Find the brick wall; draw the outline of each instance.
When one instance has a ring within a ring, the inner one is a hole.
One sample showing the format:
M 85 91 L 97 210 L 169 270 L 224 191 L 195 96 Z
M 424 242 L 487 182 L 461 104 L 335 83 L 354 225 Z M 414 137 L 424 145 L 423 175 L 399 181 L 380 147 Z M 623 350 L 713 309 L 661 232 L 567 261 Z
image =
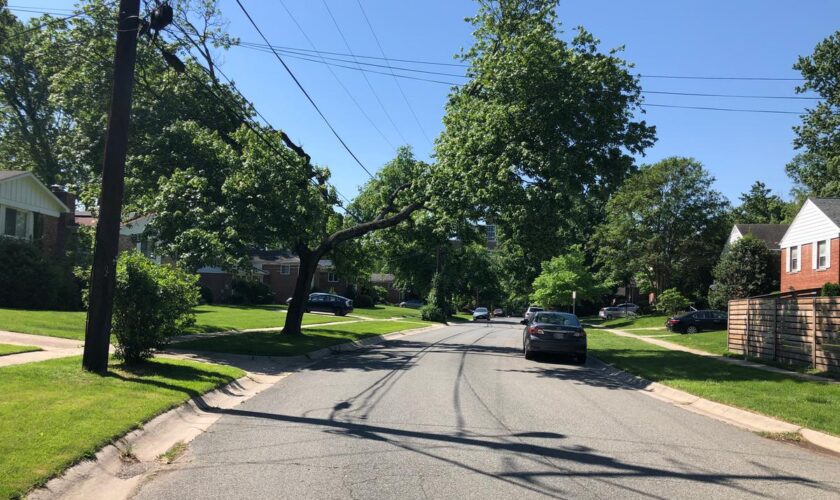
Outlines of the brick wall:
M 780 267 L 781 271 L 781 284 L 780 288 L 782 292 L 820 288 L 827 282 L 840 282 L 840 238 L 831 239 L 830 264 L 828 269 L 818 270 L 812 269 L 812 260 L 813 244 L 801 245 L 801 272 L 786 272 L 786 266 L 788 255 L 788 249 L 783 249 Z

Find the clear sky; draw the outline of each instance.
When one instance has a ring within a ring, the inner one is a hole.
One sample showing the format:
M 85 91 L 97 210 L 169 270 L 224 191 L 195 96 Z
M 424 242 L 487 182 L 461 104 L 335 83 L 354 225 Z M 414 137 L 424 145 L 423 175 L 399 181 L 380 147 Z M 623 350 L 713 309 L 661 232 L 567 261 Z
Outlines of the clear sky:
M 666 75 L 799 78 L 792 66 L 799 55 L 811 54 L 815 45 L 840 27 L 840 0 L 709 0 L 701 1 L 647 0 L 562 0 L 558 15 L 568 38 L 575 26 L 582 25 L 602 41 L 603 50 L 624 45 L 626 57 L 641 75 Z M 368 169 L 374 170 L 394 156 L 394 146 L 409 143 L 420 158 L 430 158 L 434 138 L 440 133 L 448 85 L 400 78 L 399 88 L 390 74 L 362 73 L 352 69 L 332 67 L 335 77 L 324 64 L 286 57 L 286 61 L 341 136 Z M 716 187 L 734 202 L 756 180 L 760 180 L 785 197 L 792 186 L 783 169 L 794 154 L 792 127 L 801 121 L 798 115 L 732 112 L 648 107 L 644 119 L 657 127 L 658 141 L 639 162 L 652 162 L 671 155 L 691 156 L 701 161 L 716 178 Z M 351 198 L 368 176 L 342 147 L 272 54 L 238 47 L 221 56 L 222 68 L 271 123 L 303 145 L 316 162 L 330 167 L 336 188 Z M 451 74 L 462 73 L 461 67 L 395 62 L 400 59 L 453 63 L 452 55 L 471 44 L 471 26 L 463 20 L 474 12 L 477 4 L 469 0 L 440 0 L 410 1 L 360 0 L 391 65 Z M 380 57 L 379 48 L 356 0 L 326 0 L 303 0 L 241 0 L 272 43 L 281 46 Z M 642 78 L 644 91 L 777 96 L 794 96 L 795 81 L 689 80 Z M 793 111 L 800 112 L 815 101 L 683 96 L 645 94 L 646 103 L 691 106 Z M 262 42 L 233 0 L 219 0 L 231 33 L 245 42 Z M 9 0 L 11 7 L 70 8 L 73 0 Z M 457 82 L 464 80 L 455 76 L 400 72 L 406 75 Z M 389 73 L 388 67 L 366 66 L 370 69 Z M 378 65 L 386 62 L 373 59 L 359 59 Z

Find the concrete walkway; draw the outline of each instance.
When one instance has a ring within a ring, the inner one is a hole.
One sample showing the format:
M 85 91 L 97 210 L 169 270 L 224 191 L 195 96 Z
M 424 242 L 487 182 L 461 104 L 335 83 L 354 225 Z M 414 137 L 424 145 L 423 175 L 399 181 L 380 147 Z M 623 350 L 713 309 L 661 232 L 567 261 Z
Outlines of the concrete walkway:
M 43 350 L 16 354 L 0 356 L 0 367 L 10 366 L 27 363 L 78 355 L 83 354 L 83 342 L 76 340 L 51 337 L 4 331 L 0 331 L 0 344 L 5 344 L 37 347 Z
M 606 328 L 601 328 L 604 330 L 619 336 L 633 338 L 639 340 L 671 350 L 685 352 L 714 359 L 726 363 L 781 374 L 798 378 L 810 381 L 836 384 L 840 383 L 840 381 L 818 376 L 800 373 L 746 360 L 713 354 L 705 351 L 688 347 L 649 336 L 641 336 L 622 330 Z

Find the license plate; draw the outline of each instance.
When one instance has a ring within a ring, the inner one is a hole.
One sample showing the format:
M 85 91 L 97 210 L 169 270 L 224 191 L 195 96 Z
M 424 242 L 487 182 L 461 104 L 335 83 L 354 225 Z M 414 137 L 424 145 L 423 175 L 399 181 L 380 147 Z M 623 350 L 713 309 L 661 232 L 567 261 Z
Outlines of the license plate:
M 554 333 L 553 337 L 556 339 L 562 340 L 566 338 L 566 335 L 563 333 Z

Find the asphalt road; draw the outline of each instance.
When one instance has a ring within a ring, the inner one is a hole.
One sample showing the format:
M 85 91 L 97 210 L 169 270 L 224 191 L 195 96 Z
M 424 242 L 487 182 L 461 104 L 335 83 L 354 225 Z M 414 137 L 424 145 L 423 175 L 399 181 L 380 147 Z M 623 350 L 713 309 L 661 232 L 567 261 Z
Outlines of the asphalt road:
M 620 497 L 695 498 L 731 497 L 840 498 L 840 460 L 790 444 L 776 442 L 664 403 L 619 383 L 592 359 L 586 367 L 569 364 L 563 360 L 526 361 L 521 354 L 520 325 L 495 323 L 491 326 L 468 324 L 405 337 L 371 349 L 324 359 L 289 377 L 227 414 L 190 444 L 189 451 L 171 468 L 146 483 L 138 497 L 151 499 L 186 498 L 423 498 Z

